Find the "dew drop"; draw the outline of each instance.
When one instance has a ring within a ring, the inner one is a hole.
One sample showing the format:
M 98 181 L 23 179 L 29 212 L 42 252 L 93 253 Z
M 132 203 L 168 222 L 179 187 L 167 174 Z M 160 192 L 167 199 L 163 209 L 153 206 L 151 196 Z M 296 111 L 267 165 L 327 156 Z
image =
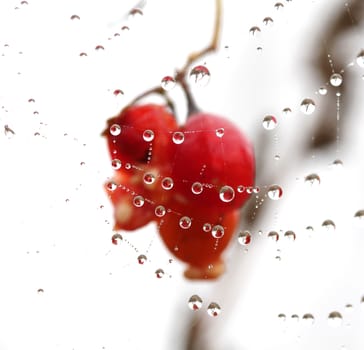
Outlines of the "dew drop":
M 332 231 L 336 229 L 336 226 L 332 220 L 326 220 L 322 223 L 322 227 L 326 229 L 328 231 Z
M 279 240 L 279 236 L 278 232 L 274 231 L 270 231 L 267 236 L 268 238 L 269 239 L 274 242 L 277 242 Z
M 292 112 L 291 108 L 287 107 L 283 109 L 282 112 L 287 116 L 291 115 L 292 113 Z
M 280 155 L 275 155 L 274 158 L 274 160 L 280 160 Z
M 278 314 L 278 317 L 279 321 L 284 322 L 286 319 L 286 315 L 282 313 Z
M 223 237 L 224 235 L 224 227 L 220 225 L 214 225 L 212 228 L 211 233 L 213 237 L 218 239 Z
M 221 201 L 226 202 L 231 202 L 235 197 L 235 193 L 234 189 L 230 186 L 224 185 L 226 186 L 221 187 L 220 191 L 219 192 L 219 197 Z
M 310 234 L 314 232 L 314 228 L 312 226 L 308 226 L 305 228 L 306 232 Z
M 264 25 L 268 26 L 272 26 L 273 24 L 273 19 L 270 17 L 265 17 L 263 20 Z
M 155 272 L 157 278 L 161 279 L 164 275 L 166 273 L 162 270 L 164 269 L 157 269 Z
M 116 233 L 114 234 L 113 234 L 111 238 L 112 244 L 117 245 L 119 245 L 122 241 L 123 239 L 121 235 L 122 234 Z
M 162 179 L 161 185 L 164 190 L 171 190 L 173 188 L 174 184 L 174 183 L 173 179 L 169 177 L 166 177 Z
M 143 180 L 145 184 L 149 185 L 154 183 L 155 181 L 155 175 L 152 173 L 145 173 L 143 177 Z
M 173 77 L 169 76 L 164 76 L 166 77 L 162 78 L 161 83 L 162 88 L 166 91 L 170 91 L 171 90 L 175 87 L 176 83 L 175 79 Z
M 299 316 L 296 314 L 292 314 L 291 316 L 291 320 L 295 322 L 298 322 L 299 320 Z
M 212 228 L 212 225 L 209 223 L 205 223 L 203 226 L 203 231 L 206 232 L 210 232 Z
M 189 298 L 188 302 L 188 306 L 191 310 L 195 311 L 201 309 L 203 302 L 201 298 L 197 295 L 193 295 Z
M 364 50 L 361 50 L 357 56 L 356 61 L 359 67 L 364 68 Z
M 240 231 L 238 235 L 238 243 L 244 246 L 249 245 L 251 242 L 251 233 L 249 231 L 245 230 L 246 231 Z
M 283 193 L 283 191 L 281 187 L 277 185 L 272 185 L 268 188 L 268 192 L 267 193 L 269 198 L 273 200 L 278 200 L 282 197 Z
M 335 168 L 339 169 L 343 167 L 343 162 L 339 159 L 335 159 L 337 160 L 334 160 L 332 164 Z
M 83 52 L 82 52 L 78 55 L 81 57 L 86 57 L 87 55 L 87 53 Z
M 239 193 L 243 193 L 245 190 L 245 186 L 241 185 L 240 184 L 237 188 L 237 192 Z
M 44 293 L 44 289 L 40 288 L 37 290 L 37 294 L 42 295 Z
M 80 17 L 79 16 L 75 14 L 76 15 L 73 15 L 69 18 L 72 20 L 80 20 Z
M 313 315 L 309 313 L 302 315 L 302 320 L 304 324 L 309 326 L 313 325 L 315 320 Z
M 136 207 L 142 207 L 144 205 L 145 201 L 143 197 L 139 195 L 138 195 L 133 198 L 133 205 Z
M 35 99 L 31 98 L 27 100 L 29 101 L 27 102 L 31 103 L 35 103 Z
M 173 133 L 172 137 L 172 141 L 176 144 L 182 144 L 184 141 L 184 133 L 179 131 L 177 131 Z
M 192 222 L 191 218 L 187 216 L 183 216 L 179 221 L 179 226 L 183 229 L 189 229 L 191 226 Z
M 292 231 L 286 231 L 284 235 L 285 238 L 290 241 L 295 241 L 296 237 L 296 234 Z
M 155 215 L 158 217 L 162 217 L 166 214 L 166 210 L 164 206 L 162 205 L 158 205 L 155 209 Z
M 154 137 L 154 133 L 153 131 L 148 129 L 143 132 L 143 140 L 147 142 L 149 142 L 153 141 Z
M 304 182 L 312 186 L 316 186 L 320 184 L 320 178 L 317 174 L 313 173 L 314 174 L 310 174 L 306 176 Z
M 141 16 L 143 16 L 143 12 L 142 9 L 138 8 L 135 8 L 131 9 L 129 13 L 129 17 L 133 18 Z
M 147 257 L 144 255 L 142 254 L 138 256 L 137 259 L 139 264 L 142 265 L 147 261 Z
M 341 85 L 343 81 L 343 79 L 342 75 L 338 73 L 335 73 L 330 76 L 330 84 L 335 87 L 337 87 Z
M 113 159 L 111 163 L 111 165 L 113 169 L 118 170 L 121 168 L 122 164 L 120 160 L 118 159 Z
M 120 135 L 121 131 L 121 129 L 120 125 L 116 124 L 112 124 L 114 125 L 111 125 L 110 129 L 110 133 L 112 136 L 116 136 Z
M 124 95 L 124 93 L 121 89 L 117 89 L 113 91 L 113 95 L 116 97 L 120 97 L 120 96 Z
M 224 128 L 217 128 L 215 132 L 217 137 L 222 138 L 224 135 Z
M 130 170 L 132 167 L 130 163 L 126 163 L 125 165 L 125 169 L 128 170 Z
M 254 26 L 250 28 L 249 33 L 253 36 L 254 36 L 258 35 L 261 31 L 261 30 L 258 26 Z
M 342 325 L 342 320 L 343 322 L 342 316 L 339 312 L 335 311 L 332 311 L 328 316 L 328 324 L 332 327 L 338 327 Z
M 274 116 L 270 115 L 268 115 L 264 117 L 262 124 L 264 129 L 268 130 L 272 130 L 276 128 L 277 124 L 277 120 Z
M 362 222 L 364 222 L 364 210 L 358 210 L 354 215 L 355 220 Z
M 203 191 L 203 185 L 199 182 L 194 182 L 191 187 L 191 189 L 192 193 L 197 195 L 202 193 Z
M 208 315 L 212 317 L 217 317 L 221 312 L 221 308 L 217 303 L 213 302 L 211 302 L 208 307 L 207 310 Z
M 103 51 L 105 49 L 104 46 L 100 45 L 97 45 L 95 48 L 96 51 Z
M 117 187 L 117 186 L 113 181 L 109 181 L 106 186 L 109 191 L 114 191 Z
M 274 8 L 275 6 L 276 10 L 279 10 L 283 8 L 284 6 L 281 2 L 277 2 L 276 4 L 275 2 Z
M 326 87 L 324 86 L 323 86 L 319 88 L 319 94 L 322 95 L 326 95 L 328 91 Z
M 208 83 L 210 79 L 210 73 L 208 69 L 204 66 L 202 65 L 198 65 L 192 69 L 189 76 L 190 76 L 190 81 L 196 85 L 202 87 L 206 86 Z
M 316 106 L 314 101 L 312 99 L 308 98 L 305 98 L 301 103 L 300 109 L 303 113 L 307 115 L 311 115 L 315 110 Z

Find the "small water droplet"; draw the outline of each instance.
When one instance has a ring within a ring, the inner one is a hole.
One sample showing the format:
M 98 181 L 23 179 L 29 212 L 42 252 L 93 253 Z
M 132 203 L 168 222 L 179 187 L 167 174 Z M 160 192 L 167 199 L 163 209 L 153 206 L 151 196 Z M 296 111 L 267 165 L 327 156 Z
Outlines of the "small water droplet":
M 272 185 L 268 188 L 268 192 L 267 193 L 269 198 L 273 200 L 277 200 L 281 198 L 283 194 L 283 192 L 282 188 L 278 185 Z
M 224 135 L 224 128 L 217 128 L 215 132 L 217 137 L 222 138 Z
M 320 180 L 321 182 L 319 175 L 318 175 L 314 173 L 306 176 L 304 180 L 305 182 L 306 183 L 312 186 L 315 186 L 320 185 Z
M 164 206 L 162 205 L 158 205 L 155 209 L 155 215 L 158 217 L 162 217 L 166 214 L 166 210 Z
M 112 124 L 114 125 L 111 125 L 110 129 L 110 133 L 112 136 L 116 136 L 120 135 L 121 131 L 121 129 L 120 125 L 116 124 Z
M 276 128 L 277 124 L 277 120 L 274 116 L 270 115 L 268 115 L 264 117 L 262 124 L 264 128 L 264 129 L 268 130 L 272 130 Z
M 270 239 L 272 241 L 277 242 L 279 240 L 279 236 L 278 232 L 274 231 L 270 231 L 267 236 L 269 240 Z
M 287 107 L 283 109 L 282 112 L 287 116 L 291 115 L 292 113 L 292 112 L 291 108 Z
M 40 296 L 41 295 L 44 293 L 44 289 L 40 288 L 37 290 L 37 292 Z
M 125 169 L 128 170 L 129 170 L 133 167 L 132 166 L 130 163 L 126 163 L 125 165 Z
M 245 190 L 245 186 L 241 185 L 240 184 L 237 188 L 237 192 L 239 193 L 243 193 Z
M 175 87 L 176 83 L 175 79 L 173 77 L 169 76 L 165 76 L 161 81 L 161 85 L 162 87 L 165 91 L 169 91 L 173 89 Z
M 211 302 L 208 307 L 207 310 L 208 315 L 210 315 L 212 317 L 217 317 L 221 312 L 221 308 L 217 303 L 213 302 Z
M 262 53 L 263 49 L 263 48 L 259 46 L 258 48 L 257 46 L 257 51 L 258 53 Z
M 305 98 L 301 103 L 300 109 L 303 113 L 307 115 L 311 115 L 315 110 L 316 106 L 314 101 L 312 99 L 308 98 Z
M 117 89 L 113 91 L 113 95 L 116 97 L 122 97 L 120 96 L 124 95 L 124 93 L 121 89 Z
M 142 265 L 147 261 L 147 257 L 144 255 L 142 254 L 138 256 L 137 259 L 139 264 Z
M 189 229 L 191 226 L 192 222 L 191 218 L 187 216 L 182 216 L 184 217 L 180 218 L 179 222 L 179 226 L 183 229 Z
M 223 237 L 224 235 L 224 227 L 220 225 L 214 225 L 212 228 L 211 233 L 213 237 L 218 239 Z
M 76 15 L 73 15 L 69 18 L 72 20 L 80 20 L 80 16 L 79 16 L 75 14 Z
M 281 2 L 277 2 L 276 4 L 275 2 L 274 8 L 275 6 L 276 10 L 279 10 L 283 8 L 284 6 Z
M 86 57 L 87 55 L 87 53 L 83 52 L 82 52 L 78 55 L 81 57 Z
M 234 189 L 230 186 L 224 185 L 226 186 L 221 187 L 220 191 L 219 192 L 219 197 L 221 201 L 226 202 L 231 202 L 235 197 L 235 193 Z
M 109 181 L 106 186 L 109 191 L 113 191 L 116 190 L 117 186 L 115 182 L 111 181 Z
M 249 245 L 251 242 L 251 233 L 249 231 L 245 230 L 246 231 L 240 231 L 238 235 L 238 243 L 244 246 L 247 245 Z
M 312 226 L 308 226 L 304 229 L 306 229 L 306 232 L 310 234 L 314 232 L 314 230 Z
M 339 312 L 335 311 L 332 311 L 328 316 L 328 324 L 332 327 L 338 327 L 342 325 L 342 320 L 343 322 L 342 316 Z
M 342 75 L 338 73 L 335 73 L 330 76 L 330 84 L 335 87 L 337 87 L 341 85 L 343 81 L 343 79 Z
M 202 65 L 198 65 L 191 70 L 190 75 L 190 81 L 196 85 L 202 87 L 206 86 L 208 83 L 210 79 L 210 73 L 208 69 L 204 66 Z
M 143 206 L 145 202 L 144 197 L 140 196 L 142 195 L 138 195 L 133 198 L 133 205 L 136 207 L 141 207 Z
M 328 91 L 326 87 L 324 86 L 323 86 L 319 88 L 319 94 L 322 95 L 326 95 Z
M 332 231 L 336 229 L 336 226 L 332 220 L 326 220 L 322 223 L 322 227 L 326 229 L 328 231 Z
M 274 21 L 273 20 L 271 17 L 265 17 L 263 20 L 264 25 L 268 26 L 272 26 Z
M 163 269 L 157 269 L 155 272 L 157 278 L 159 278 L 159 279 L 163 277 L 165 273 L 164 273 Z
M 292 314 L 291 316 L 291 320 L 295 322 L 298 322 L 299 320 L 299 316 L 296 314 Z
M 122 241 L 123 239 L 121 235 L 122 234 L 116 233 L 114 234 L 113 234 L 111 238 L 112 244 L 117 245 L 119 245 Z
M 199 182 L 194 182 L 191 187 L 191 189 L 192 193 L 197 195 L 202 193 L 203 191 L 203 185 Z
M 212 228 L 212 225 L 209 223 L 205 223 L 203 226 L 203 231 L 206 232 L 210 232 Z
M 353 305 L 351 304 L 346 304 L 345 306 L 345 310 L 349 312 L 353 311 Z
M 145 173 L 143 177 L 143 180 L 145 184 L 149 185 L 154 183 L 155 181 L 155 175 L 152 173 Z
M 296 234 L 292 231 L 286 231 L 284 235 L 285 238 L 290 241 L 295 241 L 296 237 Z
M 359 67 L 364 68 L 364 50 L 361 50 L 357 56 L 356 61 Z
M 111 165 L 113 169 L 118 170 L 121 168 L 122 164 L 120 160 L 118 159 L 113 159 L 111 163 Z
M 250 28 L 249 33 L 253 36 L 258 36 L 256 35 L 260 34 L 261 30 L 258 26 L 254 26 Z
M 31 98 L 27 100 L 29 101 L 27 102 L 31 103 L 35 103 L 35 99 Z
M 142 9 L 138 8 L 134 8 L 130 10 L 129 14 L 129 18 L 134 18 L 138 17 L 143 16 L 143 12 Z
M 104 46 L 100 45 L 97 45 L 95 48 L 96 51 L 104 51 L 105 47 L 104 49 Z
M 143 132 L 143 140 L 147 142 L 149 142 L 153 141 L 154 137 L 154 133 L 153 131 L 148 129 Z
M 358 210 L 354 215 L 354 217 L 357 221 L 364 222 L 364 210 Z
M 189 298 L 188 302 L 188 306 L 191 310 L 195 311 L 201 309 L 203 302 L 201 298 L 197 295 L 193 295 Z
M 278 314 L 278 317 L 279 321 L 283 322 L 286 321 L 286 315 L 282 313 Z
M 161 185 L 164 190 L 171 190 L 173 188 L 174 184 L 174 183 L 173 179 L 169 177 L 166 177 L 162 179 Z
M 275 155 L 274 158 L 274 160 L 280 160 L 280 155 Z
M 315 320 L 313 315 L 309 313 L 302 315 L 302 320 L 304 324 L 309 326 L 313 325 Z
M 179 131 L 177 131 L 173 133 L 172 137 L 172 141 L 176 144 L 182 144 L 184 141 L 184 133 Z
M 343 162 L 339 159 L 335 159 L 337 160 L 334 160 L 332 164 L 334 168 L 335 167 L 337 169 L 341 169 L 343 166 Z
M 124 31 L 128 31 L 131 29 L 127 26 L 122 26 L 121 30 Z

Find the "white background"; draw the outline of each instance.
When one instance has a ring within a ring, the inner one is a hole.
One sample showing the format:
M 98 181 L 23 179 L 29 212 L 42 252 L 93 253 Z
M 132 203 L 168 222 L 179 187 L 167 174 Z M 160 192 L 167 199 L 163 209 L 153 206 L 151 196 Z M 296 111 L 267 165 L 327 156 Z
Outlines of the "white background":
M 364 70 L 354 62 L 363 44 L 363 23 L 353 22 L 353 28 L 343 36 L 332 54 L 334 66 L 336 54 L 344 56 L 344 79 L 349 79 L 350 108 L 345 110 L 351 123 L 342 130 L 338 122 L 338 143 L 323 151 L 301 152 L 312 138 L 312 129 L 327 98 L 316 93 L 329 79 L 319 77 L 311 64 L 312 58 L 325 44 L 325 27 L 335 14 L 346 10 L 344 1 L 332 0 L 282 2 L 285 7 L 277 12 L 272 1 L 224 1 L 223 28 L 219 51 L 203 59 L 211 73 L 210 83 L 204 88 L 192 88 L 202 109 L 223 115 L 237 123 L 250 137 L 256 148 L 256 156 L 278 180 L 284 191 L 283 199 L 269 202 L 258 224 L 247 228 L 255 235 L 247 253 L 235 238 L 226 253 L 228 272 L 216 282 L 190 282 L 181 277 L 184 266 L 166 251 L 152 224 L 135 233 L 122 234 L 127 240 L 116 246 L 111 244 L 113 211 L 102 185 L 112 172 L 105 142 L 100 136 L 106 121 L 143 90 L 159 85 L 161 79 L 183 65 L 188 54 L 205 46 L 211 37 L 214 14 L 213 1 L 148 0 L 141 16 L 128 17 L 128 11 L 136 5 L 133 1 L 63 1 L 29 0 L 27 5 L 16 1 L 2 0 L 0 6 L 0 127 L 9 126 L 15 133 L 0 131 L 0 350 L 27 349 L 41 350 L 152 349 L 184 349 L 188 330 L 196 315 L 186 305 L 192 294 L 199 294 L 205 303 L 199 312 L 201 327 L 197 349 L 220 350 L 248 349 L 253 350 L 295 349 L 360 350 L 364 348 L 364 311 L 360 304 L 364 291 L 363 267 L 364 225 L 353 214 L 364 207 L 362 150 Z M 297 239 L 290 243 L 282 237 L 276 244 L 265 237 L 270 230 L 295 231 Z M 308 117 L 299 110 L 300 103 L 307 96 L 316 101 L 316 111 Z M 262 129 L 262 118 L 268 114 L 277 115 L 278 125 L 274 132 Z M 178 103 L 179 121 L 183 123 L 185 110 L 181 92 L 176 88 L 171 93 Z M 222 313 L 214 319 L 207 315 L 206 306 L 213 301 L 221 305 Z M 343 317 L 342 325 L 331 327 L 327 319 L 331 311 L 339 311 Z M 310 173 L 318 173 L 321 179 L 320 186 L 309 186 L 303 179 Z M 263 136 L 270 145 L 268 154 L 262 154 L 258 141 Z M 327 230 L 320 225 L 327 219 L 334 221 L 336 230 Z M 263 30 L 258 38 L 248 34 L 254 24 Z M 311 313 L 315 320 L 311 326 L 301 319 L 305 313 Z M 144 265 L 137 265 L 138 254 L 146 254 L 149 261 Z M 274 26 L 266 27 L 261 20 L 269 15 L 274 19 Z M 158 280 L 153 271 L 162 267 L 167 274 Z M 116 88 L 124 91 L 122 98 L 115 98 L 112 93 Z M 344 167 L 331 166 L 335 159 L 342 160 Z M 293 110 L 288 117 L 281 112 L 286 106 Z M 278 320 L 279 313 L 286 314 L 286 321 Z M 315 229 L 311 234 L 304 229 L 310 225 Z M 291 319 L 292 313 L 299 316 L 298 323 Z M 104 45 L 104 50 L 95 50 L 96 45 Z M 69 19 L 77 13 L 81 20 Z M 263 188 L 270 183 L 257 183 Z M 131 29 L 121 31 L 125 24 Z

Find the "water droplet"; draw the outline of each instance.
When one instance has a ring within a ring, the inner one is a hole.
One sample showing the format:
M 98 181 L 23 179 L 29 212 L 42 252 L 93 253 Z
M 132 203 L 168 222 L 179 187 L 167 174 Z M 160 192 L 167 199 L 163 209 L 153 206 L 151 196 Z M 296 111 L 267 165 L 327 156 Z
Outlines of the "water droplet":
M 82 52 L 78 55 L 81 57 L 86 57 L 87 55 L 87 53 L 83 52 Z
M 314 322 L 315 320 L 313 315 L 309 313 L 302 315 L 302 320 L 304 324 L 309 326 L 314 324 Z
M 73 15 L 69 18 L 72 20 L 80 20 L 80 17 L 79 16 L 75 14 L 76 15 Z
M 117 89 L 113 91 L 113 95 L 116 97 L 120 97 L 120 96 L 124 95 L 124 93 L 121 89 Z
M 143 140 L 147 142 L 149 142 L 153 141 L 154 137 L 154 133 L 153 131 L 148 129 L 143 132 Z
M 208 307 L 207 310 L 208 315 L 210 315 L 212 317 L 217 317 L 221 312 L 221 308 L 217 303 L 213 302 L 211 302 Z
M 212 228 L 212 225 L 209 223 L 205 223 L 203 226 L 203 231 L 206 232 L 210 232 Z
M 194 182 L 191 187 L 191 189 L 192 193 L 197 195 L 202 193 L 203 191 L 203 185 L 199 182 Z
M 362 223 L 364 223 L 364 210 L 358 210 L 354 215 L 354 219 L 359 222 Z
M 141 16 L 143 16 L 143 12 L 142 9 L 138 8 L 134 8 L 130 10 L 129 14 L 129 18 L 133 18 Z
M 356 61 L 359 67 L 364 68 L 364 50 L 361 50 L 357 56 Z
M 104 46 L 100 45 L 97 45 L 95 48 L 96 51 L 103 51 L 104 50 Z
M 193 295 L 189 298 L 188 302 L 188 306 L 191 310 L 195 311 L 201 309 L 203 301 L 202 300 L 198 295 Z
M 114 125 L 111 125 L 110 129 L 110 133 L 112 136 L 116 136 L 120 135 L 121 131 L 121 129 L 120 125 L 116 124 L 112 124 Z
M 267 236 L 269 240 L 270 239 L 272 241 L 277 242 L 279 240 L 279 236 L 278 232 L 274 231 L 270 231 Z
M 35 103 L 35 99 L 31 98 L 27 100 L 29 101 L 27 102 L 31 103 Z
M 279 321 L 284 322 L 286 319 L 286 315 L 282 313 L 281 312 L 278 316 Z
M 353 311 L 353 305 L 351 304 L 346 304 L 345 306 L 345 310 L 349 312 Z
M 328 316 L 328 324 L 332 327 L 338 327 L 342 325 L 342 320 L 343 322 L 342 316 L 339 312 L 335 311 L 332 311 Z
M 285 238 L 290 241 L 295 241 L 296 237 L 296 234 L 292 231 L 286 231 L 284 235 Z
M 142 265 L 147 261 L 147 257 L 144 255 L 142 254 L 137 257 L 138 263 Z
M 264 117 L 262 124 L 264 128 L 264 129 L 268 130 L 272 130 L 276 128 L 277 124 L 277 120 L 274 116 L 270 115 L 268 115 Z
M 245 186 L 241 185 L 240 184 L 237 188 L 237 192 L 239 193 L 243 193 L 245 190 Z
M 123 239 L 121 235 L 122 234 L 116 233 L 114 234 L 113 234 L 111 238 L 112 244 L 117 245 L 119 245 L 122 241 Z
M 277 2 L 276 4 L 275 2 L 274 8 L 275 6 L 276 10 L 279 10 L 283 8 L 284 6 L 281 2 Z
M 280 155 L 275 155 L 274 158 L 274 160 L 280 160 Z
M 291 108 L 287 107 L 283 109 L 282 112 L 287 116 L 291 115 L 292 113 L 292 112 Z
M 190 218 L 187 216 L 183 216 L 179 221 L 179 226 L 183 229 L 189 229 L 191 226 L 192 222 L 191 218 Z
M 154 183 L 155 181 L 155 175 L 152 173 L 145 173 L 143 177 L 143 179 L 144 183 L 149 185 Z
M 169 76 L 165 76 L 161 81 L 161 85 L 162 87 L 165 91 L 169 91 L 173 89 L 175 87 L 176 83 L 175 79 L 173 77 Z
M 190 75 L 190 81 L 198 86 L 202 87 L 206 86 L 210 79 L 210 73 L 208 69 L 204 66 L 202 65 L 198 65 L 191 70 Z
M 130 170 L 132 167 L 130 163 L 126 163 L 125 165 L 125 169 L 128 170 Z
M 128 31 L 131 29 L 127 26 L 122 26 L 121 30 L 124 31 Z
M 121 161 L 118 159 L 113 159 L 111 163 L 112 168 L 116 170 L 120 169 L 122 165 Z
M 245 230 L 246 231 L 240 231 L 238 235 L 238 243 L 244 246 L 247 245 L 249 245 L 251 242 L 251 233 L 249 231 Z
M 306 176 L 304 182 L 312 186 L 316 186 L 320 184 L 320 178 L 317 174 L 313 173 L 314 174 L 310 174 Z
M 106 186 L 109 191 L 114 191 L 117 187 L 117 186 L 113 181 L 109 181 Z
M 314 101 L 312 99 L 308 98 L 305 98 L 301 103 L 300 109 L 303 113 L 307 115 L 311 115 L 315 110 L 316 106 Z
M 268 26 L 272 26 L 273 24 L 273 19 L 270 17 L 265 17 L 263 20 L 264 25 Z
M 258 48 L 257 46 L 257 49 L 258 53 L 262 53 L 263 48 L 259 46 Z
M 333 161 L 332 165 L 337 169 L 339 169 L 343 167 L 343 162 L 341 160 L 337 159 Z
M 213 237 L 218 239 L 223 237 L 224 235 L 224 227 L 220 225 L 214 225 L 212 228 L 211 233 Z
M 221 188 L 219 192 L 219 196 L 221 201 L 226 202 L 231 202 L 235 197 L 235 192 L 233 188 L 229 186 L 226 185 L 222 187 Z
M 157 269 L 155 272 L 157 278 L 159 278 L 159 279 L 163 277 L 165 273 L 164 273 L 163 269 Z
M 163 189 L 167 190 L 171 190 L 173 188 L 174 184 L 173 179 L 169 177 L 166 177 L 162 179 L 161 185 Z
M 269 198 L 273 200 L 277 200 L 281 198 L 283 194 L 283 191 L 281 187 L 277 185 L 272 185 L 268 188 L 268 192 L 267 193 Z
M 341 85 L 343 81 L 343 79 L 342 75 L 338 73 L 335 73 L 330 76 L 330 84 L 335 87 L 337 87 Z
M 323 86 L 319 88 L 319 94 L 322 95 L 326 95 L 328 91 L 326 87 L 324 86 Z
M 158 217 L 162 217 L 166 214 L 166 210 L 164 206 L 162 205 L 158 205 L 155 209 L 155 215 Z
M 37 290 L 37 292 L 40 296 L 41 295 L 44 293 L 44 289 L 40 288 Z
M 224 135 L 224 128 L 217 128 L 215 132 L 217 137 L 222 138 Z
M 336 226 L 332 220 L 326 220 L 322 223 L 322 227 L 329 231 L 332 231 L 336 229 Z
M 179 131 L 177 131 L 173 133 L 172 137 L 172 141 L 176 144 L 182 144 L 184 141 L 184 133 Z
M 138 195 L 133 198 L 133 205 L 136 207 L 141 207 L 143 206 L 145 202 L 144 198 L 140 195 Z
M 292 314 L 291 316 L 291 320 L 295 322 L 298 322 L 299 320 L 299 316 L 296 314 Z
M 250 28 L 249 33 L 253 36 L 254 36 L 258 35 L 261 31 L 261 30 L 258 26 L 254 26 Z

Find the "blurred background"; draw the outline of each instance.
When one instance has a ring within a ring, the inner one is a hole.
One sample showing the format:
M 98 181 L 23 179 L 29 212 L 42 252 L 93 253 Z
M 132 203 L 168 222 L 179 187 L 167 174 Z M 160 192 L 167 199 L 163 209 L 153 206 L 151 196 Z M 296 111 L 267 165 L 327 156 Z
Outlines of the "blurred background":
M 360 350 L 364 348 L 364 216 L 363 149 L 364 43 L 363 0 L 275 1 L 265 0 L 240 2 L 224 0 L 222 30 L 219 50 L 201 59 L 210 72 L 208 84 L 191 84 L 191 88 L 201 108 L 232 120 L 248 135 L 255 147 L 259 191 L 243 209 L 239 230 L 250 230 L 253 241 L 244 247 L 235 236 L 226 252 L 227 272 L 215 282 L 187 281 L 183 276 L 184 266 L 165 249 L 152 224 L 136 232 L 122 234 L 123 240 L 116 245 L 111 244 L 113 211 L 102 185 L 112 174 L 106 143 L 100 135 L 108 119 L 143 91 L 159 85 L 162 79 L 184 65 L 189 54 L 206 46 L 211 38 L 215 13 L 214 2 L 210 0 L 85 1 L 3 0 L 0 7 L 0 350 L 28 349 L 45 350 L 147 349 L 206 350 Z M 177 86 L 169 92 L 177 104 L 178 120 L 184 123 L 186 110 L 183 94 Z M 284 194 L 277 200 L 270 199 L 266 192 L 273 183 L 280 186 Z M 193 295 L 199 295 L 203 302 L 200 311 L 191 311 L 187 301 Z M 211 302 L 219 303 L 221 314 L 211 318 L 206 311 Z M 275 116 L 277 123 L 262 123 L 265 116 Z M 137 264 L 140 253 L 148 257 L 144 265 Z M 155 271 L 160 268 L 166 272 L 162 279 L 156 278 Z

